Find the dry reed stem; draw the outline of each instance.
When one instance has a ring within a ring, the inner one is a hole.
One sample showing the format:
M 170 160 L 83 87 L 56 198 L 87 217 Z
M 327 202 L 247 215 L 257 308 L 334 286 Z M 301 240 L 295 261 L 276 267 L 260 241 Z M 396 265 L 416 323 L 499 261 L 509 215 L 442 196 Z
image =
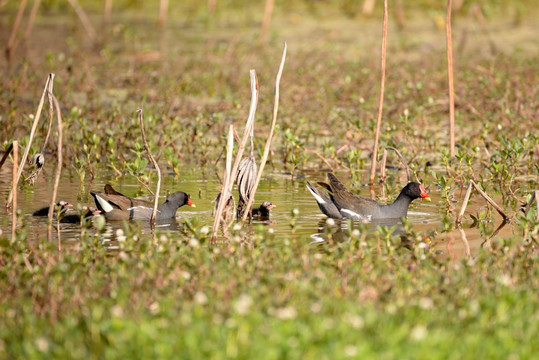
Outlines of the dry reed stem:
M 459 225 L 461 224 L 463 216 L 473 188 L 475 188 L 486 201 L 494 207 L 503 218 L 504 222 L 510 221 L 510 219 L 505 213 L 501 207 L 481 189 L 479 187 L 472 179 L 470 182 L 463 200 L 462 206 L 456 220 L 456 224 Z
M 268 39 L 268 33 L 271 21 L 275 1 L 273 0 L 266 0 L 264 14 L 264 16 L 261 28 L 261 42 L 266 43 Z
M 13 148 L 13 144 L 9 144 L 11 145 L 6 149 L 4 154 L 1 160 L 0 161 L 0 169 L 1 169 L 6 160 L 9 156 Z
M 371 15 L 374 9 L 374 7 L 376 0 L 364 0 L 362 8 L 362 14 L 367 15 Z
M 455 157 L 455 110 L 454 87 L 453 62 L 452 40 L 451 29 L 451 20 L 452 4 L 452 0 L 448 0 L 447 6 L 446 21 L 446 39 L 447 47 L 448 69 L 449 98 L 449 112 L 450 116 L 449 121 L 450 143 L 450 156 Z
M 92 42 L 95 42 L 97 38 L 97 34 L 88 17 L 82 7 L 79 5 L 78 0 L 68 0 L 68 1 L 75 11 L 81 22 L 88 36 Z
M 390 146 L 387 146 L 386 149 L 391 150 L 392 150 L 396 153 L 400 160 L 402 165 L 404 166 L 407 174 L 407 180 L 409 183 L 412 179 L 411 178 L 411 170 L 406 161 L 398 149 L 395 148 Z M 416 179 L 417 181 L 417 176 Z
M 228 201 L 230 197 L 229 184 L 232 180 L 232 167 L 231 169 L 233 147 L 234 137 L 233 135 L 234 131 L 233 125 L 230 125 L 227 140 L 227 146 L 226 163 L 225 170 L 224 179 L 221 191 L 221 195 L 218 202 L 213 227 L 213 233 L 210 240 L 211 244 L 215 242 L 220 223 L 222 219 L 222 214 Z
M 460 225 L 457 226 L 457 227 L 460 233 L 462 242 L 464 246 L 466 256 L 469 257 L 471 257 L 471 253 L 470 248 L 466 235 L 464 231 Z
M 13 158 L 12 181 L 12 191 L 13 195 L 12 216 L 12 233 L 11 242 L 15 241 L 16 230 L 17 224 L 17 187 L 16 180 L 18 169 L 18 141 L 14 140 L 12 145 L 13 147 Z
M 35 133 L 41 114 L 45 97 L 50 88 L 51 90 L 54 79 L 55 74 L 51 73 L 48 77 L 45 86 L 44 90 L 39 103 L 38 108 L 34 117 L 34 120 L 31 131 L 29 136 L 28 143 L 26 147 L 18 169 L 16 184 L 17 186 L 20 179 L 21 175 L 30 150 Z M 11 191 L 10 193 L 5 207 L 10 207 L 13 195 Z
M 282 57 L 278 72 L 276 77 L 275 88 L 275 93 L 274 104 L 271 128 L 266 143 L 258 172 L 251 196 L 249 197 L 245 212 L 242 218 L 242 222 L 246 222 L 245 221 L 248 215 L 253 204 L 256 192 L 268 157 L 271 146 L 272 140 L 273 135 L 276 124 L 279 104 L 279 94 L 280 82 L 286 58 L 287 47 L 287 43 L 284 41 L 284 45 Z
M 379 178 L 380 183 L 381 183 L 385 182 L 386 176 L 386 172 L 387 154 L 387 147 L 383 149 L 383 153 L 382 158 L 380 165 L 380 180 Z
M 211 243 L 215 242 L 216 237 L 221 214 L 225 203 L 224 197 L 226 197 L 225 194 L 231 193 L 233 183 L 232 178 L 232 174 L 236 174 L 243 155 L 244 150 L 251 131 L 250 131 L 254 124 L 254 120 L 258 101 L 258 83 L 255 70 L 250 70 L 251 96 L 251 103 L 248 117 L 241 142 L 239 144 L 238 151 L 232 168 L 230 172 L 230 177 L 225 179 L 222 192 L 221 200 L 217 210 L 213 228 L 213 233 L 211 239 Z M 231 128 L 231 129 L 233 133 L 233 128 Z M 227 160 L 228 158 L 228 152 L 227 154 Z M 228 179 L 231 181 L 226 181 Z
M 155 227 L 155 222 L 158 204 L 161 182 L 161 173 L 160 168 L 157 162 L 154 158 L 152 154 L 146 138 L 143 121 L 143 112 L 142 108 L 138 108 L 137 112 L 140 124 L 143 142 L 149 158 L 152 163 L 156 169 L 158 176 L 157 186 L 154 201 L 154 205 L 150 222 L 152 229 Z
M 55 176 L 55 180 L 52 194 L 51 199 L 49 206 L 48 219 L 48 227 L 47 232 L 48 240 L 51 241 L 52 237 L 52 225 L 53 213 L 55 209 L 56 197 L 58 189 L 61 174 L 62 166 L 63 153 L 62 134 L 62 118 L 59 103 L 53 93 L 49 93 L 54 103 L 57 117 L 58 135 L 58 142 L 57 147 L 58 157 L 57 168 Z M 59 223 L 60 219 L 57 216 L 58 242 L 58 251 L 61 251 L 59 227 Z
M 47 90 L 48 94 L 49 106 L 49 124 L 46 136 L 43 145 L 41 152 L 42 153 L 44 153 L 46 147 L 51 133 L 54 117 L 54 106 L 51 95 L 53 92 L 53 83 L 51 82 Z
M 311 153 L 318 157 L 320 159 L 327 165 L 331 172 L 334 172 L 334 169 L 329 162 L 328 159 L 327 159 L 315 150 L 309 149 L 305 149 L 306 152 Z
M 25 31 L 23 38 L 26 41 L 29 37 L 33 28 L 33 26 L 41 0 L 34 0 L 33 6 L 31 10 L 28 22 Z
M 215 12 L 217 4 L 217 0 L 208 0 L 207 3 L 208 8 L 208 12 L 211 13 Z
M 388 11 L 387 0 L 384 0 L 384 9 L 383 32 L 382 41 L 381 64 L 381 83 L 379 103 L 379 108 L 377 121 L 375 135 L 375 139 L 373 149 L 371 171 L 369 183 L 374 185 L 374 180 L 376 171 L 378 147 L 381 124 L 383 108 L 385 81 L 386 59 L 387 28 L 388 26 Z
M 159 26 L 161 27 L 165 25 L 167 18 L 168 4 L 168 0 L 160 0 L 159 10 L 158 25 Z
M 539 221 L 539 190 L 534 190 L 530 199 L 528 203 L 522 209 L 525 215 L 527 215 L 534 201 L 535 201 L 537 209 L 536 220 Z
M 103 22 L 105 29 L 110 25 L 111 12 L 112 8 L 112 0 L 105 0 L 104 8 L 103 21 Z
M 5 51 L 5 55 L 7 60 L 9 61 L 11 57 L 15 50 L 15 41 L 19 26 L 20 26 L 21 20 L 24 13 L 24 10 L 26 6 L 27 0 L 22 0 L 19 5 L 19 6 L 16 18 L 14 23 L 12 29 Z

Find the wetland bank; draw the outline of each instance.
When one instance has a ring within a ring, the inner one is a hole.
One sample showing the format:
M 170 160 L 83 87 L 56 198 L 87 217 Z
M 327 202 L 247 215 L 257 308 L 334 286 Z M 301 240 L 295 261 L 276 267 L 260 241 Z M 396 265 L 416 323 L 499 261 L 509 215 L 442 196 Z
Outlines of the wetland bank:
M 156 27 L 158 5 L 140 2 L 114 2 L 110 23 L 102 27 L 102 2 L 79 0 L 99 36 L 92 42 L 73 9 L 59 0 L 41 3 L 29 40 L 20 42 L 8 61 L 2 61 L 1 138 L 4 148 L 18 139 L 22 154 L 48 73 L 55 73 L 54 92 L 61 106 L 63 126 L 63 166 L 57 198 L 76 204 L 92 204 L 89 191 L 101 191 L 107 182 L 128 196 L 147 195 L 158 180 L 142 142 L 136 110 L 143 106 L 147 141 L 162 170 L 161 195 L 179 190 L 189 193 L 198 207 L 178 210 L 177 219 L 154 229 L 137 221 L 78 226 L 60 223 L 61 251 L 56 236 L 46 241 L 47 221 L 31 217 L 32 211 L 48 204 L 53 188 L 58 151 L 55 127 L 45 149 L 45 166 L 33 185 L 21 183 L 18 189 L 18 225 L 15 238 L 11 236 L 11 212 L 0 208 L 0 358 L 479 358 L 532 358 L 539 350 L 539 280 L 537 266 L 537 209 L 534 202 L 526 215 L 520 209 L 538 187 L 539 54 L 537 8 L 532 2 L 465 3 L 453 13 L 453 27 L 457 144 L 455 157 L 449 156 L 447 74 L 444 20 L 446 7 L 423 2 L 405 9 L 401 29 L 392 13 L 389 19 L 384 107 L 379 149 L 396 147 L 432 197 L 432 203 L 414 202 L 404 224 L 326 221 L 306 187 L 306 182 L 326 181 L 326 172 L 334 171 L 350 190 L 369 197 L 369 171 L 380 88 L 381 3 L 370 18 L 355 12 L 352 2 L 277 2 L 266 42 L 259 38 L 264 8 L 232 1 L 209 12 L 206 3 L 170 4 L 165 25 Z M 230 228 L 228 237 L 210 246 L 213 202 L 220 190 L 225 166 L 227 129 L 232 123 L 241 137 L 249 111 L 249 69 L 258 71 L 259 97 L 254 129 L 254 157 L 260 161 L 272 118 L 275 78 L 285 39 L 289 47 L 280 87 L 279 115 L 269 156 L 254 204 L 267 200 L 275 204 L 270 219 Z M 383 203 L 393 200 L 408 180 L 399 158 L 389 151 L 386 182 L 374 186 L 376 198 Z M 474 180 L 512 219 L 498 231 L 503 218 L 474 191 L 459 230 L 455 224 L 469 181 Z M 0 8 L 1 42 L 7 45 L 19 3 L 9 1 Z M 29 156 L 42 150 L 47 132 L 49 107 L 47 102 Z M 0 194 L 7 200 L 11 185 L 12 160 L 8 159 L 0 171 Z M 17 38 L 23 36 L 26 17 Z M 24 177 L 33 170 L 26 164 Z

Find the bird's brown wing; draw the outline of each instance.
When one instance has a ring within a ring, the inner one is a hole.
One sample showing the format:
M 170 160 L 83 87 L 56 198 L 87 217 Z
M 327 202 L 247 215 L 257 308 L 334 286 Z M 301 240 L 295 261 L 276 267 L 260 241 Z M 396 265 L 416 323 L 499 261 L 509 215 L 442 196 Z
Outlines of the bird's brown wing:
M 347 209 L 359 215 L 364 216 L 372 215 L 377 210 L 380 205 L 374 200 L 354 194 L 347 189 L 338 179 L 334 174 L 328 173 L 327 175 L 330 182 L 330 186 L 332 190 L 334 202 L 339 209 Z

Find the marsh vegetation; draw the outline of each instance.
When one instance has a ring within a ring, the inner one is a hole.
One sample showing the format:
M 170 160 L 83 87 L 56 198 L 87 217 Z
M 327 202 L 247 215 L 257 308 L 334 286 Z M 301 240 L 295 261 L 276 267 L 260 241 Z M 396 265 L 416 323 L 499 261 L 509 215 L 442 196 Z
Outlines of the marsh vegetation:
M 116 1 L 104 20 L 102 1 L 42 1 L 27 38 L 28 8 L 13 42 L 9 40 L 21 2 L 0 2 L 0 37 L 4 45 L 15 44 L 1 63 L 0 138 L 5 150 L 17 139 L 19 161 L 26 146 L 41 95 L 45 95 L 42 117 L 29 150 L 34 165 L 25 164 L 19 185 L 14 229 L 11 209 L 0 207 L 0 358 L 449 358 L 531 358 L 539 352 L 539 283 L 537 243 L 539 226 L 536 193 L 539 174 L 539 75 L 538 10 L 531 1 L 454 3 L 453 36 L 456 147 L 454 157 L 450 151 L 445 5 L 422 1 L 393 8 L 390 2 L 384 100 L 377 158 L 387 157 L 372 186 L 368 187 L 380 93 L 380 48 L 382 40 L 382 1 L 368 17 L 356 1 L 276 1 L 270 24 L 264 22 L 264 6 L 235 1 L 170 3 L 158 25 L 158 2 Z M 212 241 L 215 199 L 222 190 L 230 124 L 241 137 L 249 112 L 251 94 L 249 69 L 256 69 L 259 93 L 253 135 L 253 155 L 257 162 L 262 158 L 274 111 L 274 85 L 286 40 L 288 49 L 280 86 L 279 112 L 269 154 L 254 204 L 267 200 L 276 205 L 268 220 L 232 221 L 228 231 Z M 82 205 L 93 205 L 89 191 L 102 191 L 107 182 L 128 196 L 146 196 L 156 191 L 157 173 L 147 156 L 149 148 L 162 171 L 161 197 L 179 190 L 189 193 L 197 208 L 179 211 L 175 219 L 150 227 L 149 222 L 94 219 L 80 225 L 51 223 L 53 231 L 47 238 L 47 221 L 30 216 L 33 211 L 50 203 L 56 177 L 59 154 L 62 160 L 56 199 L 68 200 L 82 214 Z M 352 191 L 385 203 L 393 201 L 410 177 L 396 152 L 395 148 L 409 167 L 411 180 L 421 180 L 433 202 L 414 202 L 405 221 L 326 220 L 305 185 L 325 180 L 327 171 L 333 171 Z M 0 193 L 5 201 L 11 191 L 13 158 L 11 153 L 0 169 Z M 506 219 L 474 189 L 460 223 L 458 217 L 471 180 L 502 209 Z M 53 91 L 60 111 L 55 111 L 43 90 L 49 73 L 55 73 Z M 95 32 L 93 37 L 71 4 L 81 6 Z M 142 140 L 138 109 L 142 107 L 148 150 Z M 56 114 L 61 113 L 61 149 L 59 139 Z

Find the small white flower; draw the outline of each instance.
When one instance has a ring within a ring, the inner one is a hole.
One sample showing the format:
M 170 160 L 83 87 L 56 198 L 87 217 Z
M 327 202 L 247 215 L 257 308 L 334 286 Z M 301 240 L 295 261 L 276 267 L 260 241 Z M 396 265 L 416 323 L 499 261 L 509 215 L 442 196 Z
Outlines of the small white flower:
M 189 240 L 189 246 L 193 247 L 194 248 L 198 247 L 200 243 L 198 243 L 200 242 L 196 239 L 193 238 Z
M 293 319 L 297 317 L 297 310 L 293 307 L 290 306 L 286 307 L 280 308 L 276 310 L 276 316 L 280 319 Z
M 194 300 L 197 304 L 204 305 L 208 303 L 208 299 L 206 295 L 202 292 L 197 292 L 194 296 Z
M 35 344 L 37 348 L 40 352 L 47 352 L 49 348 L 49 344 L 48 340 L 44 337 L 40 337 L 35 340 Z
M 245 294 L 241 294 L 235 303 L 234 308 L 237 313 L 241 315 L 244 315 L 248 313 L 251 306 L 253 302 L 252 298 L 249 295 Z
M 410 335 L 412 339 L 418 341 L 422 340 L 427 336 L 428 332 L 427 328 L 425 326 L 421 325 L 418 325 L 413 328 L 412 329 Z
M 241 230 L 242 226 L 240 225 L 242 224 L 236 223 L 233 228 L 234 231 L 238 231 Z
M 160 309 L 159 303 L 157 302 L 152 302 L 154 303 L 150 304 L 149 309 L 150 313 L 154 315 L 158 313 Z
M 349 324 L 355 329 L 359 329 L 363 327 L 364 325 L 364 319 L 360 316 L 353 314 L 349 314 L 346 318 Z
M 122 307 L 118 305 L 114 305 L 111 309 L 111 314 L 115 317 L 122 317 L 123 313 L 123 309 Z
M 408 109 L 404 109 L 404 114 L 405 116 L 409 116 L 409 110 Z
M 335 220 L 331 218 L 328 218 L 326 221 L 327 226 L 332 227 L 335 225 Z
M 298 208 L 294 208 L 293 210 L 293 214 L 297 216 L 298 214 L 299 216 L 299 209 Z
M 500 124 L 498 124 L 497 127 L 498 130 L 502 130 L 502 125 Z
M 431 309 L 433 306 L 433 301 L 431 298 L 427 297 L 424 297 L 420 299 L 419 304 L 421 308 L 427 310 L 427 309 Z
M 273 228 L 269 228 L 268 231 L 269 234 L 274 234 L 274 229 Z
M 360 235 L 360 231 L 358 229 L 354 229 L 351 233 L 351 236 L 355 238 L 359 237 Z
M 205 235 L 209 233 L 209 227 L 207 226 L 203 226 L 200 231 L 200 233 Z
M 355 357 L 357 354 L 357 346 L 353 345 L 346 345 L 343 350 L 345 355 L 348 357 Z

